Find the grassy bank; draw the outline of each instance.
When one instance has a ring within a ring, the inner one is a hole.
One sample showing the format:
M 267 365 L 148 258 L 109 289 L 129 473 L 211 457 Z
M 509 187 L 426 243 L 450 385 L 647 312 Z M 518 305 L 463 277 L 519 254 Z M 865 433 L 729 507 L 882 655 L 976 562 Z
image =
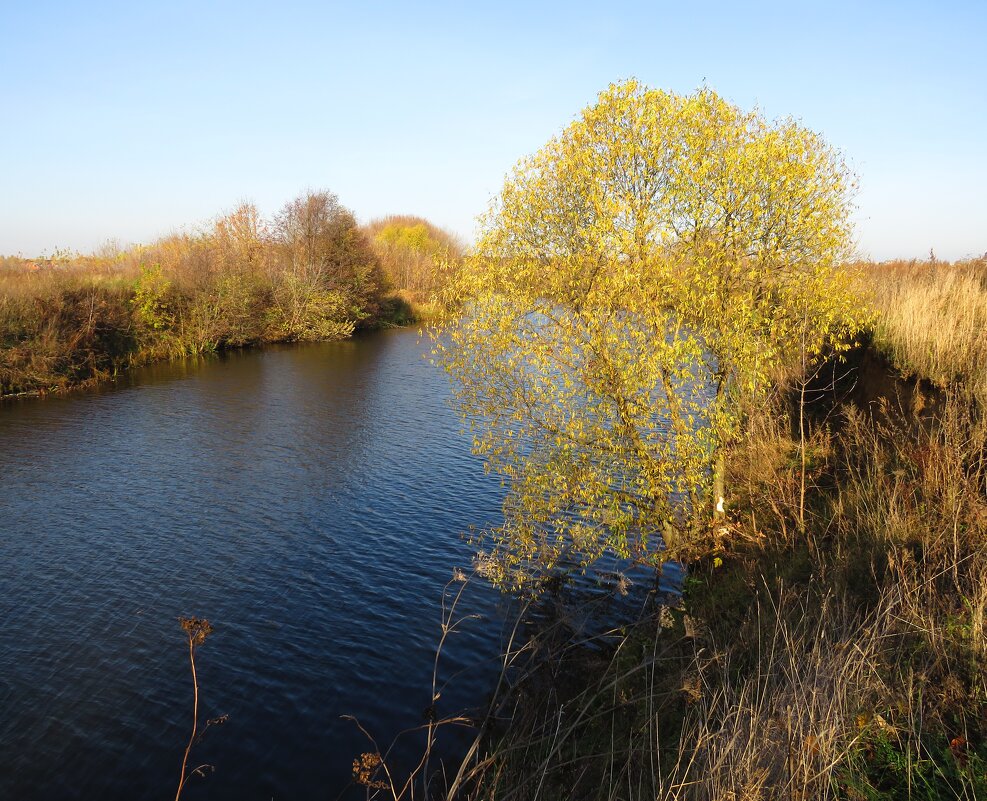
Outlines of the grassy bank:
M 438 314 L 429 292 L 395 283 L 395 258 L 409 258 L 397 245 L 382 253 L 370 230 L 358 227 L 352 214 L 330 193 L 315 191 L 290 202 L 270 220 L 263 219 L 252 205 L 244 204 L 200 230 L 168 236 L 150 245 L 121 249 L 111 245 L 89 256 L 59 254 L 45 259 L 4 258 L 0 264 L 0 395 L 55 391 L 104 379 L 135 364 L 275 342 L 326 340 L 348 337 L 355 329 L 414 323 Z M 418 284 L 431 262 L 420 259 L 413 274 Z
M 903 372 L 916 374 L 944 386 L 954 384 L 969 388 L 983 403 L 987 401 L 987 292 L 987 256 L 954 263 L 933 260 L 921 261 L 898 261 L 873 264 L 863 263 L 852 266 L 863 275 L 870 290 L 869 300 L 879 312 L 874 333 L 875 345 L 889 356 L 893 363 Z
M 987 424 L 980 404 L 984 363 L 979 323 L 987 302 L 982 261 L 962 264 L 855 265 L 865 275 L 863 299 L 877 308 L 871 339 L 901 375 L 917 374 L 936 383 L 934 420 L 927 423 L 929 398 L 913 398 L 902 415 L 892 403 L 861 407 L 822 380 L 804 399 L 813 406 L 800 416 L 797 374 L 775 391 L 771 404 L 748 413 L 746 435 L 730 457 L 730 515 L 710 528 L 705 557 L 692 562 L 683 601 L 654 603 L 643 618 L 595 645 L 573 637 L 537 639 L 538 657 L 512 675 L 510 690 L 499 699 L 498 715 L 453 791 L 457 797 L 492 799 L 848 799 L 987 799 Z M 925 384 L 899 383 L 899 390 L 920 392 Z M 844 375 L 843 387 L 865 378 Z

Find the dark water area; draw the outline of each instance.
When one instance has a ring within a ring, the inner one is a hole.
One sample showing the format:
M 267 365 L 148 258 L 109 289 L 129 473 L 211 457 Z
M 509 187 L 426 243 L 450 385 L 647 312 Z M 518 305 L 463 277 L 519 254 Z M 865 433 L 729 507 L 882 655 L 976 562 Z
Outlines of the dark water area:
M 230 715 L 193 752 L 192 764 L 212 763 L 214 774 L 191 782 L 183 799 L 336 799 L 349 782 L 352 759 L 371 748 L 343 714 L 353 714 L 384 744 L 399 730 L 420 723 L 429 700 L 432 660 L 439 636 L 440 594 L 454 567 L 469 567 L 471 549 L 460 532 L 499 520 L 502 489 L 482 468 L 448 403 L 448 379 L 423 358 L 429 347 L 412 331 L 394 331 L 345 342 L 237 353 L 195 364 L 158 365 L 129 375 L 124 382 L 84 394 L 6 402 L 0 413 L 0 799 L 156 799 L 173 797 L 191 722 L 192 685 L 180 615 L 206 616 L 216 629 L 197 654 L 202 719 Z M 492 686 L 507 613 L 501 596 L 479 583 L 470 585 L 461 611 L 478 614 L 443 652 L 442 677 L 460 673 L 440 704 L 440 714 L 483 705 Z

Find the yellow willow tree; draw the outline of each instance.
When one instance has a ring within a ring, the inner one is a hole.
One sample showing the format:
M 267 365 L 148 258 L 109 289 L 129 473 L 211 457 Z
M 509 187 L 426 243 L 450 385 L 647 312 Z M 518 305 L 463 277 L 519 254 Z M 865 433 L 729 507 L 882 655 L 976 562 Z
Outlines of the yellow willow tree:
M 504 524 L 493 533 L 487 566 L 499 582 L 513 585 L 556 565 L 563 556 L 587 563 L 608 552 L 649 562 L 688 554 L 725 501 L 724 460 L 742 428 L 741 402 L 758 402 L 778 364 L 819 356 L 824 347 L 841 347 L 858 327 L 855 299 L 838 265 L 849 248 L 852 177 L 839 154 L 794 120 L 771 122 L 731 105 L 708 89 L 684 96 L 653 90 L 633 80 L 611 86 L 555 139 L 515 168 L 483 222 L 480 238 L 453 287 L 464 313 L 437 338 L 437 353 L 455 380 L 457 397 L 473 429 L 475 449 L 509 486 Z

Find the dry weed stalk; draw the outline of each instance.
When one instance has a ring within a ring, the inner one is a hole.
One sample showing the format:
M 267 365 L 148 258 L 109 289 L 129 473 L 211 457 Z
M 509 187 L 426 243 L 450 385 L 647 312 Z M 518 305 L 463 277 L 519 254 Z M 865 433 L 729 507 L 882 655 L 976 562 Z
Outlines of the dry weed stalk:
M 485 720 L 480 723 L 463 713 L 439 718 L 437 709 L 438 703 L 449 684 L 457 678 L 458 673 L 439 683 L 441 657 L 450 637 L 468 621 L 478 619 L 476 614 L 459 615 L 457 611 L 467 587 L 477 574 L 474 570 L 470 575 L 456 568 L 452 579 L 444 586 L 441 597 L 440 636 L 435 653 L 431 682 L 431 700 L 424 713 L 425 723 L 401 731 L 392 740 L 387 749 L 382 749 L 372 735 L 354 716 L 344 714 L 343 719 L 352 721 L 374 749 L 361 755 L 353 761 L 353 781 L 366 788 L 368 797 L 384 797 L 393 801 L 413 801 L 416 797 L 429 798 L 438 792 L 432 785 L 436 775 L 430 766 L 439 730 L 450 726 L 476 729 L 478 733 L 451 784 L 454 789 L 462 782 L 465 768 L 480 746 L 483 734 L 493 713 L 492 708 L 487 711 Z M 425 732 L 425 741 L 415 764 L 404 776 L 398 774 L 391 764 L 399 744 L 409 736 Z M 523 616 L 523 611 L 515 622 L 504 653 L 495 698 L 506 679 L 506 674 L 523 649 L 514 649 Z
M 194 689 L 193 704 L 193 722 L 192 731 L 187 745 L 184 752 L 180 774 L 180 781 L 176 792 L 175 801 L 179 801 L 184 788 L 191 777 L 195 775 L 203 776 L 214 769 L 212 765 L 204 764 L 200 765 L 190 771 L 186 772 L 190 752 L 197 741 L 201 739 L 207 729 L 212 726 L 224 723 L 228 719 L 226 715 L 208 720 L 205 729 L 199 734 L 198 727 L 199 690 L 195 661 L 195 652 L 198 647 L 203 644 L 208 635 L 212 633 L 213 629 L 209 621 L 203 618 L 191 617 L 180 617 L 179 621 L 188 638 L 189 657 Z

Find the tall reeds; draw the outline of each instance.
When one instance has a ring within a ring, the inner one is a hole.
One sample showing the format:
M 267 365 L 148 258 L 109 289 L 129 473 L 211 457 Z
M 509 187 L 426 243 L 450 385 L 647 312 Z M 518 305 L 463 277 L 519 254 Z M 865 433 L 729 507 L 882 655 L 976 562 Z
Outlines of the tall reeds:
M 958 382 L 968 386 L 982 401 L 987 401 L 987 298 L 987 256 L 954 263 L 932 260 L 854 265 L 871 291 L 871 300 L 878 313 L 874 334 L 875 344 L 889 355 L 899 368 L 931 380 L 943 386 Z

